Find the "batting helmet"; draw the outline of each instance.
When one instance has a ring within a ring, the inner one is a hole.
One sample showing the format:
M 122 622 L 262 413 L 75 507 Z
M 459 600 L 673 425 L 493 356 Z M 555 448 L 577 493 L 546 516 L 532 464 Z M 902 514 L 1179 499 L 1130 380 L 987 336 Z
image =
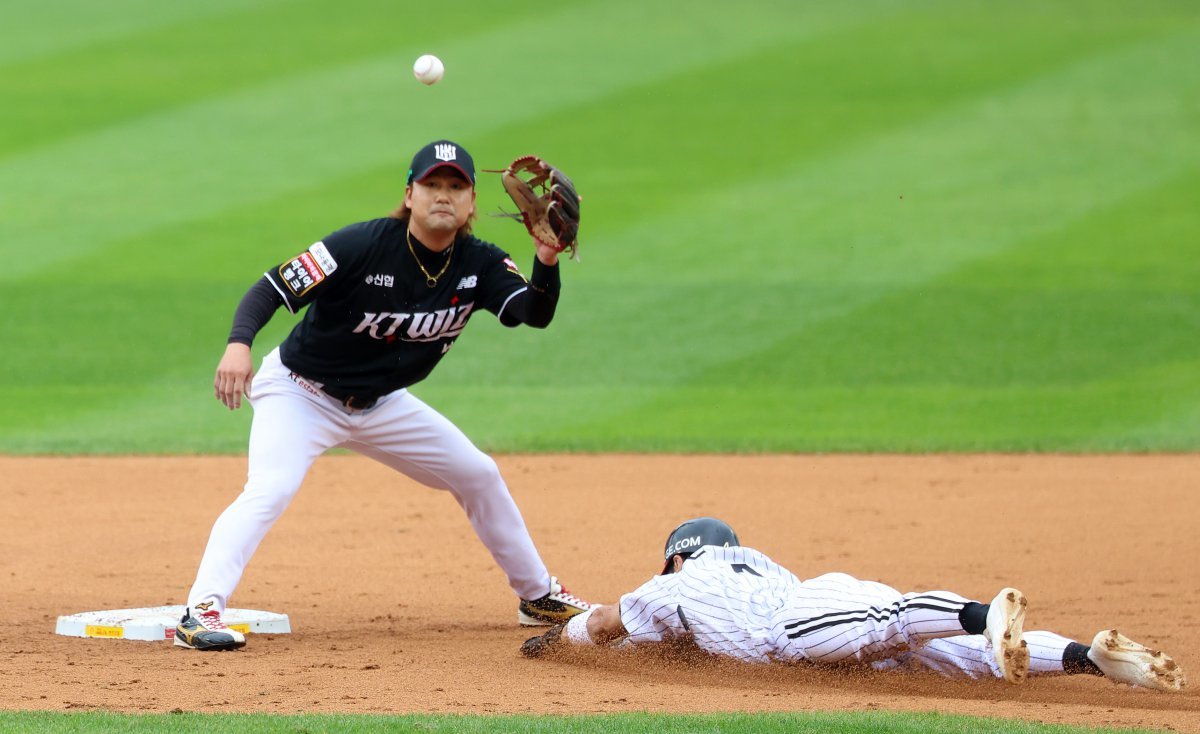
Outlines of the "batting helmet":
M 664 549 L 664 567 L 662 573 L 669 573 L 672 556 L 679 555 L 686 559 L 699 548 L 706 545 L 727 546 L 738 546 L 739 542 L 735 532 L 728 524 L 718 519 L 709 517 L 703 517 L 687 520 L 674 529 L 668 537 Z

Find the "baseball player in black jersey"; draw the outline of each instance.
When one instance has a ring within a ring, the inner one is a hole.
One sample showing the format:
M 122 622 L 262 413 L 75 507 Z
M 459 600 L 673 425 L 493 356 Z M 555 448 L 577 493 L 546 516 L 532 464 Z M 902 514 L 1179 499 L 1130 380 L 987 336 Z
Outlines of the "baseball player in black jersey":
M 715 518 L 698 518 L 681 523 L 666 539 L 663 571 L 612 605 L 599 605 L 525 642 L 521 652 L 533 658 L 573 645 L 625 645 L 687 640 L 706 652 L 749 662 L 770 663 L 837 663 L 854 659 L 880 669 L 928 669 L 949 676 L 1004 679 L 1012 683 L 1022 683 L 1028 675 L 1094 674 L 1125 684 L 1162 691 L 1179 691 L 1187 682 L 1183 671 L 1169 656 L 1136 643 L 1115 630 L 1102 630 L 1088 646 L 1048 631 L 1022 631 L 1027 603 L 1021 591 L 1005 587 L 988 603 L 974 602 L 947 590 L 902 594 L 888 585 L 831 572 L 804 582 L 757 550 L 742 546 L 730 526 Z
M 377 460 L 429 486 L 451 491 L 518 596 L 518 621 L 525 625 L 552 625 L 590 608 L 587 603 L 566 590 L 546 569 L 494 461 L 475 447 L 457 427 L 406 389 L 427 376 L 452 346 L 476 311 L 491 311 L 505 326 L 547 327 L 554 315 L 560 290 L 557 249 L 535 239 L 536 254 L 528 280 L 505 251 L 470 234 L 475 212 L 475 168 L 470 154 L 455 142 L 440 140 L 423 147 L 413 158 L 402 205 L 390 216 L 341 228 L 265 274 L 242 298 L 214 383 L 216 398 L 236 410 L 245 394 L 255 409 L 248 450 L 248 479 L 242 493 L 216 520 L 174 638 L 176 646 L 208 650 L 234 649 L 245 644 L 245 635 L 224 625 L 221 615 L 257 546 L 294 496 L 313 461 L 328 448 L 344 446 Z M 251 354 L 252 339 L 280 307 L 304 315 L 282 344 L 266 356 L 255 376 Z

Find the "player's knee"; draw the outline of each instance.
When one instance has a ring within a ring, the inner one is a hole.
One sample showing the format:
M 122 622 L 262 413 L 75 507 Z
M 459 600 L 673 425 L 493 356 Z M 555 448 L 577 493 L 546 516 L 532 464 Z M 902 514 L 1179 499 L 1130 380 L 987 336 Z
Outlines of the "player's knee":
M 458 469 L 455 483 L 460 490 L 475 491 L 487 491 L 503 485 L 503 480 L 496 462 L 491 457 L 481 453 L 471 462 L 465 462 Z
M 266 517 L 277 517 L 283 513 L 298 490 L 300 482 L 289 474 L 273 473 L 252 476 L 247 482 L 237 501 L 245 510 Z

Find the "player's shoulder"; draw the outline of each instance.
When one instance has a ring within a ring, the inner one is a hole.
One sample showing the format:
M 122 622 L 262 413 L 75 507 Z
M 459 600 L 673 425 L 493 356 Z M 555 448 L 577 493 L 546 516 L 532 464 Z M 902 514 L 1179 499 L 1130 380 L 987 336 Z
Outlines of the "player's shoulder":
M 508 253 L 498 246 L 488 241 L 482 239 L 472 234 L 467 234 L 459 237 L 455 246 L 465 252 L 490 260 L 504 259 L 509 257 Z
M 381 218 L 356 222 L 342 227 L 327 235 L 324 241 L 328 243 L 332 241 L 345 246 L 359 245 L 364 246 L 383 240 L 397 236 L 403 236 L 405 229 L 405 222 L 391 217 Z
M 463 253 L 463 259 L 471 269 L 480 274 L 501 274 L 510 273 L 521 278 L 525 277 L 516 263 L 507 252 L 496 245 L 473 235 L 462 235 L 456 241 L 455 247 Z
M 655 575 L 646 580 L 638 587 L 626 595 L 632 599 L 642 599 L 655 596 L 675 590 L 684 578 L 681 574 L 670 573 Z
M 752 564 L 770 566 L 779 566 L 771 558 L 761 551 L 747 546 L 705 546 L 706 554 L 716 563 Z

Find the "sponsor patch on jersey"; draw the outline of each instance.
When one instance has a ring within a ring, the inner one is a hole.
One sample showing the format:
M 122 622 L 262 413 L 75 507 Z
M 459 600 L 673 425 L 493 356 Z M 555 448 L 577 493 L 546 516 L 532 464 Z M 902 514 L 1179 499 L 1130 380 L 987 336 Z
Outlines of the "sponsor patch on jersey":
M 318 241 L 309 248 L 311 254 L 326 276 L 332 274 L 337 268 L 337 264 L 325 245 L 322 241 Z
M 514 261 L 510 258 L 506 257 L 503 261 L 507 269 L 511 272 L 518 275 L 522 275 L 518 267 Z
M 281 279 L 295 296 L 301 297 L 336 270 L 337 264 L 322 241 L 317 242 L 306 251 L 280 266 L 279 273 Z

